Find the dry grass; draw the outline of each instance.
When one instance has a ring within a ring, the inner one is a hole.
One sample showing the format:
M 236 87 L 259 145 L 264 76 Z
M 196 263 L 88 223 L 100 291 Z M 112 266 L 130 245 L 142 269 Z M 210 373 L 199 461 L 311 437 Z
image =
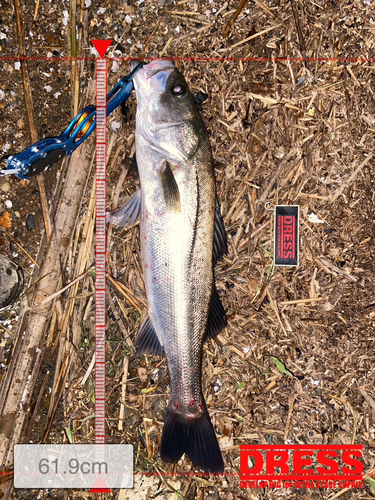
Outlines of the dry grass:
M 263 3 L 257 0 L 245 6 L 223 39 L 222 35 L 240 2 L 210 3 L 206 2 L 167 4 L 157 19 L 150 4 L 132 21 L 128 56 L 228 57 L 315 58 L 309 61 L 177 61 L 193 93 L 203 92 L 209 96 L 201 112 L 210 131 L 217 178 L 217 188 L 229 240 L 229 253 L 216 268 L 218 289 L 228 314 L 228 326 L 216 342 L 209 341 L 204 350 L 204 384 L 207 403 L 225 458 L 227 476 L 222 478 L 164 477 L 163 473 L 193 471 L 187 458 L 174 468 L 161 462 L 158 449 L 169 391 L 166 358 L 134 357 L 132 343 L 146 310 L 137 227 L 125 232 L 113 227 L 109 234 L 108 279 L 109 298 L 107 344 L 107 442 L 134 444 L 136 473 L 155 472 L 155 477 L 136 476 L 137 498 L 176 498 L 173 488 L 188 499 L 334 498 L 334 491 L 273 491 L 239 490 L 240 444 L 258 443 L 363 443 L 365 473 L 375 466 L 374 311 L 374 161 L 372 154 L 375 144 L 374 61 L 321 61 L 317 59 L 371 57 L 374 52 L 373 8 L 366 1 L 331 3 L 299 1 Z M 93 375 L 94 331 L 93 278 L 88 274 L 64 297 L 66 322 L 60 338 L 59 370 L 54 379 L 64 397 L 58 408 L 48 439 L 60 443 L 65 429 L 70 428 L 76 442 L 93 442 Z M 134 100 L 127 107 L 126 122 L 112 138 L 108 170 L 108 208 L 119 206 L 135 189 L 136 177 L 127 159 L 134 154 Z M 273 268 L 273 214 L 264 204 L 300 204 L 301 222 L 301 255 L 299 268 Z M 70 282 L 93 264 L 93 252 L 87 245 L 91 225 L 78 227 L 68 262 Z M 366 481 L 362 492 L 341 492 L 340 498 L 371 498 L 374 494 Z M 43 401 L 30 436 L 38 436 L 46 423 Z M 68 366 L 64 360 L 67 342 L 76 351 L 76 361 Z M 140 13 L 138 6 L 126 5 L 115 8 L 132 16 Z M 282 374 L 270 357 L 281 360 L 293 375 Z M 110 76 L 111 85 L 128 70 L 127 62 L 120 62 L 121 72 Z M 111 33 L 110 23 L 98 28 L 96 39 Z M 89 494 L 70 492 L 69 498 L 91 498 Z M 134 497 L 126 491 L 113 494 L 121 500 Z M 63 368 L 66 384 L 62 388 L 59 373 Z M 314 213 L 323 223 L 309 222 Z M 119 111 L 112 120 L 120 120 Z

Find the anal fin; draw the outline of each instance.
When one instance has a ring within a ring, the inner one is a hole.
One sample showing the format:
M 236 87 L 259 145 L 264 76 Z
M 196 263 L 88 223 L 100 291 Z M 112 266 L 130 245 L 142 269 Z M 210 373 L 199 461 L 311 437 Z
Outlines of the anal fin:
M 204 340 L 207 340 L 207 338 L 215 338 L 220 332 L 227 324 L 226 314 L 219 295 L 214 283 L 211 299 L 211 302 L 208 317 L 207 327 L 206 334 Z
M 140 328 L 135 341 L 136 353 L 139 356 L 145 353 L 148 354 L 155 354 L 161 357 L 163 354 L 163 347 L 160 342 L 157 336 L 156 332 L 149 315 L 148 314 L 146 318 Z

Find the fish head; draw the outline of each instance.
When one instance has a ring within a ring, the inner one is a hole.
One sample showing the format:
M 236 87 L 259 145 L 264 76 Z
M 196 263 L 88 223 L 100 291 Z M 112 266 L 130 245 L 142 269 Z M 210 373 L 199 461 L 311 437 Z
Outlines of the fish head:
M 179 72 L 172 60 L 164 59 L 156 59 L 139 69 L 134 78 L 134 84 L 137 96 L 137 132 L 145 145 L 157 151 L 173 162 L 187 162 L 196 152 L 200 145 L 202 137 L 206 137 L 206 129 L 183 75 Z

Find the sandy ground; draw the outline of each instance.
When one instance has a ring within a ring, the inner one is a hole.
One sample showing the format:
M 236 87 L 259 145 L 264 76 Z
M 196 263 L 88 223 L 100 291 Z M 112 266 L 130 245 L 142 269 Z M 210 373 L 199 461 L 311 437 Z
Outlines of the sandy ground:
M 126 285 L 126 290 L 109 282 L 107 349 L 107 442 L 133 444 L 135 453 L 135 490 L 98 495 L 76 491 L 16 491 L 11 498 L 162 498 L 214 499 L 335 498 L 373 498 L 375 494 L 367 478 L 361 491 L 240 489 L 240 444 L 363 444 L 364 473 L 371 473 L 375 466 L 374 320 L 374 137 L 375 133 L 374 96 L 374 10 L 371 2 L 249 1 L 223 36 L 238 6 L 238 1 L 86 1 L 87 9 L 77 9 L 78 56 L 90 58 L 89 39 L 115 39 L 113 57 L 175 57 L 199 104 L 210 134 L 217 179 L 218 194 L 229 240 L 229 253 L 216 268 L 218 289 L 228 315 L 228 328 L 204 347 L 203 378 L 206 399 L 226 464 L 226 477 L 204 478 L 188 475 L 172 477 L 164 474 L 193 472 L 190 461 L 186 457 L 175 467 L 162 463 L 158 450 L 170 385 L 165 360 L 150 356 L 135 359 L 132 346 L 145 306 L 137 227 L 127 231 L 110 229 L 108 269 L 114 281 Z M 88 274 L 80 284 L 66 329 L 57 339 L 58 328 L 50 326 L 41 374 L 48 367 L 48 377 L 37 385 L 33 401 L 35 413 L 28 440 L 39 442 L 49 424 L 48 442 L 93 442 L 94 380 L 90 365 L 94 351 L 93 274 Z M 37 138 L 61 134 L 72 116 L 75 96 L 80 96 L 78 110 L 83 106 L 83 94 L 96 69 L 92 60 L 81 60 L 73 71 L 70 60 L 27 60 Z M 30 131 L 24 100 L 24 78 L 14 57 L 19 51 L 13 1 L 0 1 L 0 87 L 1 143 L 3 154 L 16 153 L 31 144 Z M 12 227 L 0 227 L 1 252 L 22 264 L 27 278 L 35 266 L 27 253 L 35 260 L 44 226 L 35 178 L 25 182 L 13 177 L 0 180 L 0 216 L 9 213 Z M 34 2 L 19 1 L 26 57 L 67 57 L 71 55 L 69 2 L 41 2 L 36 13 Z M 108 209 L 119 207 L 136 188 L 137 175 L 129 160 L 134 154 L 135 98 L 109 119 Z M 273 212 L 266 206 L 298 204 L 300 208 L 300 265 L 296 268 L 273 268 Z M 12 356 L 19 312 L 19 303 L 0 314 L 0 378 Z M 54 372 L 62 366 L 50 346 L 71 342 L 75 353 L 55 415 L 49 415 L 51 394 L 55 394 Z M 77 230 L 67 261 L 62 264 L 65 284 L 72 279 L 83 234 Z M 127 60 L 109 61 L 109 89 L 130 70 Z M 45 175 L 47 199 L 52 210 L 56 201 L 53 195 L 60 165 Z M 84 224 L 92 183 L 90 178 L 81 211 Z M 87 253 L 86 270 L 94 263 L 93 249 Z

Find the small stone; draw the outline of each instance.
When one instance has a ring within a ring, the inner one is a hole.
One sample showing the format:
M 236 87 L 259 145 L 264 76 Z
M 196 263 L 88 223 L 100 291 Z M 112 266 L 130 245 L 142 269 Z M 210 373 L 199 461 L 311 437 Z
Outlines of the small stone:
M 111 127 L 113 131 L 117 131 L 121 127 L 121 123 L 116 121 L 112 121 L 114 122 L 111 122 Z
M 20 218 L 21 216 L 20 212 L 16 211 L 14 213 L 17 218 Z
M 12 66 L 8 63 L 4 63 L 3 67 L 5 71 L 10 72 L 8 73 L 13 73 L 14 69 L 13 66 Z
M 12 227 L 12 223 L 11 221 L 9 212 L 4 212 L 4 213 L 0 218 L 0 226 L 2 226 L 6 228 L 6 229 L 10 229 Z
M 17 127 L 20 129 L 24 128 L 24 121 L 21 117 L 21 119 L 17 120 Z
M 138 373 L 140 381 L 142 382 L 146 382 L 147 380 L 147 370 L 144 368 L 143 367 L 139 367 L 138 369 Z
M 11 201 L 7 199 L 5 202 L 5 206 L 9 209 L 12 208 L 13 204 L 12 206 L 12 201 Z
M 5 193 L 7 193 L 11 190 L 11 186 L 9 182 L 5 182 L 0 185 L 0 189 Z
M 34 217 L 32 214 L 29 214 L 26 221 L 26 226 L 28 230 L 33 230 L 35 228 L 35 224 Z

